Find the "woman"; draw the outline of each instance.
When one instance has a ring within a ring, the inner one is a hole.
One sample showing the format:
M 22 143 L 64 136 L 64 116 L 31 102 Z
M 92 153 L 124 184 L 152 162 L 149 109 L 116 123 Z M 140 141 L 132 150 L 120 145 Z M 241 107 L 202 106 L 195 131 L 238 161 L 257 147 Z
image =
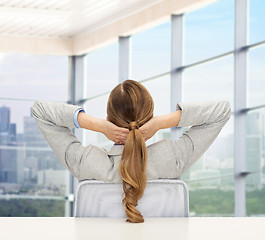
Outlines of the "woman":
M 139 82 L 132 80 L 127 80 L 117 85 L 110 93 L 107 105 L 107 115 L 106 120 L 96 118 L 86 113 L 82 107 L 64 103 L 57 103 L 37 100 L 32 108 L 32 114 L 45 138 L 57 157 L 68 170 L 80 181 L 87 179 L 95 179 L 107 182 L 123 183 L 123 188 L 125 196 L 122 202 L 126 210 L 127 222 L 139 223 L 144 222 L 143 215 L 135 208 L 138 204 L 138 200 L 143 196 L 147 180 L 162 178 L 180 178 L 203 154 L 213 142 L 230 117 L 231 113 L 231 108 L 228 101 L 181 102 L 176 104 L 176 111 L 160 116 L 153 116 L 154 105 L 152 97 L 146 88 Z M 115 143 L 109 151 L 91 144 L 83 146 L 70 129 L 79 127 L 102 133 Z M 175 126 L 182 127 L 192 126 L 177 140 L 164 139 L 146 147 L 145 141 L 149 139 L 160 129 L 170 128 Z

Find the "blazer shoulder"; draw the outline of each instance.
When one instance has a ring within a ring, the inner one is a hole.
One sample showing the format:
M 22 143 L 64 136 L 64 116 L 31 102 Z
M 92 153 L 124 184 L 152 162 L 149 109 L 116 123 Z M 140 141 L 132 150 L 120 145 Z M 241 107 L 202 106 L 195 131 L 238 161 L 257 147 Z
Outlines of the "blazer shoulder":
M 80 180 L 89 179 L 97 179 L 103 181 L 111 181 L 110 176 L 111 178 L 110 173 L 112 172 L 113 168 L 113 162 L 111 162 L 107 152 L 104 148 L 91 144 L 89 144 L 89 146 L 82 157 L 82 159 L 80 162 L 80 169 L 79 182 Z
M 157 164 L 163 164 L 163 161 L 165 164 L 166 158 L 169 162 L 170 161 L 174 158 L 174 153 L 173 153 L 169 143 L 170 139 L 163 139 L 159 141 L 158 141 L 147 146 L 148 157 L 149 161 L 150 161 L 156 165 Z
M 148 146 L 147 147 L 148 156 L 147 167 L 147 171 L 150 178 L 150 179 L 165 178 L 179 178 L 181 175 L 181 167 L 180 165 L 181 163 L 172 150 L 169 143 L 172 140 L 168 139 L 164 139 L 157 142 L 153 143 Z
M 158 151 L 156 150 L 160 151 L 162 148 L 162 150 L 164 149 L 168 149 L 167 145 L 167 141 L 170 139 L 164 139 L 160 140 L 149 145 L 147 145 L 147 149 L 151 151 Z

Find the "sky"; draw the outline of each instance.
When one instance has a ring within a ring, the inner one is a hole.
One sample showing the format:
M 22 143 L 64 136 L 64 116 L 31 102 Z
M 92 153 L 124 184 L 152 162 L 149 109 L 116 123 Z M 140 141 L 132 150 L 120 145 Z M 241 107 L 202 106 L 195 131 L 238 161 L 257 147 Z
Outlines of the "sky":
M 4 105 L 11 108 L 11 122 L 17 124 L 17 133 L 23 133 L 23 116 L 30 116 L 30 108 L 37 99 L 56 101 L 67 101 L 68 87 L 68 58 L 63 56 L 34 55 L 30 54 L 0 54 L 0 107 Z M 234 42 L 234 0 L 219 0 L 201 9 L 187 13 L 184 17 L 184 31 L 183 64 L 189 64 L 233 50 Z M 231 55 L 213 62 L 186 69 L 183 73 L 183 80 L 182 101 L 193 101 L 219 99 L 229 100 L 233 111 L 234 72 L 233 67 L 234 59 Z M 131 37 L 131 70 L 130 79 L 139 80 L 170 71 L 171 23 L 167 22 L 156 27 L 137 34 Z M 118 84 L 118 43 L 116 42 L 99 50 L 89 53 L 86 58 L 86 70 L 87 74 L 85 92 L 87 98 L 110 90 Z M 252 106 L 265 104 L 265 72 L 264 68 L 265 58 L 265 45 L 249 51 L 248 59 L 247 106 Z M 170 75 L 144 83 L 153 97 L 155 105 L 154 115 L 170 113 Z M 265 17 L 263 13 L 265 9 L 265 1 L 259 0 L 251 0 L 249 7 L 249 44 L 265 40 Z M 105 95 L 86 104 L 85 108 L 88 113 L 100 118 L 106 118 L 106 102 L 109 95 Z M 231 119 L 222 133 L 228 134 L 233 132 L 233 123 Z

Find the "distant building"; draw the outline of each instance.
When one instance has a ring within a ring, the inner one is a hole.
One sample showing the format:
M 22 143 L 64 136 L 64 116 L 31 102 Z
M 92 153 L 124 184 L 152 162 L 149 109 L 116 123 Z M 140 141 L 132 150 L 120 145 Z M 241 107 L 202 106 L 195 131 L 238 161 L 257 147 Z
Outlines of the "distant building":
M 5 133 L 9 132 L 10 118 L 10 108 L 5 106 L 1 106 L 3 107 L 0 107 L 0 133 L 7 132 Z
M 36 157 L 25 157 L 24 164 L 24 175 L 25 181 L 31 181 L 32 178 L 37 178 L 38 164 L 38 158 Z
M 10 123 L 10 108 L 5 106 L 0 107 L 0 147 L 1 145 L 0 152 L 0 183 L 13 183 L 22 184 L 24 180 L 23 173 L 23 165 L 24 157 L 23 150 L 18 150 L 19 145 L 17 144 L 16 137 L 16 123 Z
M 218 160 L 219 158 L 221 162 L 226 158 L 229 158 L 234 157 L 234 134 L 230 134 L 224 137 L 222 136 L 218 136 L 214 141 L 212 145 L 211 144 L 209 148 L 207 151 L 207 155 L 209 155 L 218 156 Z
M 29 116 L 25 116 L 23 119 L 24 131 L 24 139 L 26 146 L 35 147 L 48 147 L 48 145 L 41 132 L 34 118 Z
M 264 119 L 263 115 L 259 112 L 252 112 L 254 113 L 249 113 L 246 118 L 246 170 L 252 172 L 258 172 L 247 176 L 246 183 L 248 185 L 252 185 L 258 187 L 256 188 L 261 188 L 262 182 L 262 173 L 261 175 L 262 161 L 261 163 L 262 157 L 263 138 L 264 132 Z
M 37 177 L 37 172 L 40 170 L 44 170 L 48 168 L 52 165 L 56 166 L 58 165 L 53 163 L 55 162 L 59 162 L 55 156 L 47 142 L 43 136 L 35 120 L 32 116 L 26 116 L 23 118 L 24 134 L 24 142 L 26 146 L 25 159 L 25 166 L 24 164 L 25 169 L 29 169 L 30 170 L 29 175 L 30 178 L 34 178 Z
M 208 155 L 205 154 L 204 158 L 203 156 L 203 161 L 204 169 L 220 169 L 220 160 L 219 156 L 217 157 L 213 155 L 210 155 L 206 154 Z
M 22 146 L 20 146 L 16 143 L 8 143 L 6 146 L 5 144 L 1 150 L 0 148 L 0 182 L 8 183 L 12 183 L 23 184 L 24 180 L 23 172 L 24 164 L 24 150 L 18 148 Z
M 37 180 L 38 184 L 44 185 L 47 186 L 56 186 L 58 187 L 65 186 L 66 181 L 66 177 L 67 171 L 65 170 L 61 170 L 48 169 L 44 170 L 38 171 L 38 175 Z
M 199 183 L 201 183 L 202 186 L 216 186 L 220 187 L 221 181 L 221 179 L 220 178 L 216 178 L 220 176 L 220 171 L 217 169 L 207 169 L 205 170 L 200 170 L 192 171 L 190 174 L 190 180 L 198 180 L 198 184 Z M 201 181 L 199 181 L 199 179 L 204 179 L 206 178 L 215 178 L 217 179 L 212 179 Z
M 17 141 L 16 126 L 16 124 L 14 123 L 10 123 L 9 128 L 8 141 L 11 143 L 16 143 Z

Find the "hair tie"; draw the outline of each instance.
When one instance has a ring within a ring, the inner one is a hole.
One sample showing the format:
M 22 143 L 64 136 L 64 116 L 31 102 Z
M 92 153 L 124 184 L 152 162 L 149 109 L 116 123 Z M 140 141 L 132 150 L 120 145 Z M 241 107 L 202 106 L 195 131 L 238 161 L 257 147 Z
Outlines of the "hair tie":
M 133 121 L 129 123 L 129 130 L 131 131 L 132 130 L 139 129 L 139 127 L 137 123 L 137 121 Z

